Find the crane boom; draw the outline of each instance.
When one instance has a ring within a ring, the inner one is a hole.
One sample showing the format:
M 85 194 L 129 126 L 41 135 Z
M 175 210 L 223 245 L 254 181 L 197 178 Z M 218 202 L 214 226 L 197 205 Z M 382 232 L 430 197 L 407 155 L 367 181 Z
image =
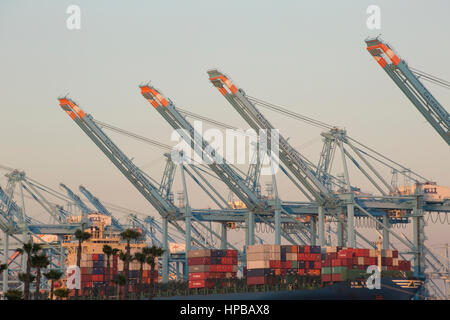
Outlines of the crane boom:
M 444 140 L 450 145 L 450 115 L 422 83 L 416 75 L 411 70 L 405 60 L 398 57 L 398 56 L 387 43 L 378 38 L 366 40 L 367 50 L 414 105 Z
M 188 144 L 189 143 L 194 151 L 201 156 L 218 177 L 242 200 L 249 209 L 255 209 L 257 208 L 264 209 L 265 204 L 247 185 L 244 179 L 232 168 L 226 162 L 222 157 L 195 129 L 185 117 L 180 114 L 171 100 L 166 98 L 156 89 L 152 86 L 148 85 L 144 85 L 139 87 L 141 88 L 141 93 L 163 117 L 175 130 L 181 129 L 187 131 L 187 134 L 180 133 Z
M 243 90 L 239 89 L 232 83 L 230 79 L 216 69 L 208 71 L 209 79 L 218 90 L 254 130 L 275 130 L 273 126 L 246 96 Z M 330 192 L 319 180 L 306 161 L 302 157 L 288 142 L 280 133 L 279 138 L 279 158 L 309 192 L 318 203 L 323 203 L 332 198 Z M 268 139 L 270 139 L 270 135 L 267 133 Z
M 60 182 L 60 186 L 66 191 L 68 195 L 81 210 L 83 214 L 87 214 L 92 213 L 92 210 L 87 207 L 85 203 L 81 200 L 81 198 L 77 195 L 68 187 L 65 184 L 61 183 Z
M 124 228 L 120 223 L 116 217 L 111 214 L 104 206 L 97 197 L 96 197 L 89 191 L 84 187 L 79 185 L 79 189 L 99 212 L 103 214 L 111 217 L 111 222 L 113 227 L 118 230 L 123 230 Z
M 140 170 L 114 143 L 101 129 L 96 123 L 94 119 L 91 115 L 87 114 L 71 99 L 65 97 L 58 99 L 61 107 L 76 123 L 101 150 L 110 160 L 157 211 L 164 218 L 171 218 L 180 216 L 180 210 L 170 201 L 159 193 L 158 188 L 150 182 Z M 185 232 L 181 226 L 173 218 L 168 220 L 180 233 L 184 234 Z M 202 244 L 198 239 L 193 238 L 194 241 L 202 246 Z
M 102 151 L 135 187 L 152 205 L 163 217 L 177 213 L 177 208 L 170 202 L 166 199 L 158 192 L 158 188 L 151 183 L 132 162 L 113 142 L 101 129 L 94 121 L 92 116 L 84 113 L 82 109 L 73 101 L 67 98 L 60 98 L 59 101 L 61 107 L 76 123 Z

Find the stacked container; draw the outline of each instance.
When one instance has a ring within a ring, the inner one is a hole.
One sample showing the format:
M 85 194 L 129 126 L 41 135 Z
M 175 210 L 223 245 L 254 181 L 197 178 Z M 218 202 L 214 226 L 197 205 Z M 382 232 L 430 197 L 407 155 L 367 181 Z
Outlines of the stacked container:
M 377 251 L 373 249 L 344 248 L 340 247 L 327 247 L 323 249 L 322 260 L 322 267 L 321 271 L 323 283 L 345 281 L 353 279 L 367 273 L 366 272 L 369 265 L 378 265 Z M 402 271 L 410 271 L 411 266 L 409 261 L 399 260 L 398 257 L 398 251 L 392 250 L 381 250 L 381 266 L 382 271 L 393 271 L 397 270 Z
M 224 286 L 228 284 L 227 279 L 233 279 L 237 277 L 238 251 L 236 250 L 203 249 L 202 249 L 200 250 L 192 250 L 188 252 L 188 268 L 189 288 L 211 288 L 217 285 L 220 286 Z
M 246 276 L 248 285 L 255 285 L 266 284 L 269 280 L 268 276 L 304 275 L 320 276 L 321 264 L 321 248 L 317 246 L 278 245 L 254 245 L 252 246 L 247 246 L 247 259 Z
M 110 275 L 107 274 L 107 256 L 104 254 L 82 254 L 80 263 L 81 283 L 81 295 L 87 290 L 84 289 L 99 289 L 100 294 L 103 294 L 102 288 L 106 286 L 115 286 L 113 281 L 117 275 L 123 273 L 124 266 L 124 262 L 119 259 L 118 255 L 112 256 L 110 258 Z M 129 265 L 129 292 L 135 291 L 139 282 L 140 264 L 132 260 Z M 143 284 L 150 284 L 152 276 L 154 278 L 153 282 L 157 282 L 158 278 L 158 270 L 154 270 L 153 275 L 151 273 L 150 266 L 147 264 L 143 264 Z M 132 255 L 139 250 L 137 249 L 132 249 Z M 76 261 L 69 261 L 73 264 L 76 264 Z M 155 267 L 157 269 L 157 262 Z M 71 293 L 73 296 L 74 292 Z

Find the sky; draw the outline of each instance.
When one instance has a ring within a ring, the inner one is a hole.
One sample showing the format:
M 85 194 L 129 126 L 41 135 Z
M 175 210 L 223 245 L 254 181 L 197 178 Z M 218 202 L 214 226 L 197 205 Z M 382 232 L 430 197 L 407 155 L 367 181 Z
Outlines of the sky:
M 449 44 L 448 39 L 450 3 L 446 1 L 234 1 L 44 1 L 2 0 L 0 4 L 0 85 L 1 89 L 0 164 L 23 170 L 32 178 L 57 190 L 61 181 L 77 192 L 79 185 L 84 185 L 103 201 L 155 216 L 156 212 L 58 105 L 57 97 L 67 94 L 96 119 L 170 145 L 171 128 L 140 94 L 138 84 L 149 81 L 182 108 L 245 129 L 247 125 L 209 82 L 205 71 L 215 67 L 227 74 L 250 95 L 347 130 L 349 135 L 440 185 L 450 186 L 450 149 L 382 70 L 365 49 L 364 38 L 381 34 L 410 65 L 444 79 L 450 78 Z M 313 162 L 317 163 L 321 147 L 320 130 L 264 109 L 265 114 L 293 146 Z M 156 180 L 160 180 L 165 165 L 162 150 L 110 132 L 111 137 L 134 162 Z M 441 244 L 449 241 L 448 225 L 431 225 L 427 227 L 430 244 Z M 381 10 L 381 30 L 369 30 L 366 25 L 368 5 L 378 5 Z M 72 4 L 81 8 L 81 30 L 69 30 L 66 25 L 67 9 Z M 303 200 L 285 177 L 277 176 L 281 198 L 287 200 Z M 198 208 L 213 205 L 188 181 L 191 205 Z M 450 104 L 449 91 L 426 84 L 445 108 Z M 352 183 L 370 191 L 369 183 L 356 175 Z M 178 172 L 173 191 L 182 191 Z M 6 179 L 1 172 L 0 185 L 6 186 Z M 218 185 L 219 190 L 227 194 L 226 188 Z

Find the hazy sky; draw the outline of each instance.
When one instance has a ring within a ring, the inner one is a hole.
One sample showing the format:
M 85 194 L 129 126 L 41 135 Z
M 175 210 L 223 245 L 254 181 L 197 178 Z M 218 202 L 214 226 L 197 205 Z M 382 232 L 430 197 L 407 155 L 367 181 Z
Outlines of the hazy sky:
M 67 93 L 97 119 L 169 144 L 171 128 L 140 94 L 138 84 L 149 80 L 180 107 L 234 125 L 247 128 L 243 120 L 208 81 L 206 70 L 215 67 L 226 73 L 249 94 L 319 120 L 345 128 L 351 136 L 441 185 L 450 186 L 450 149 L 365 50 L 365 37 L 381 34 L 410 65 L 442 78 L 450 78 L 449 44 L 448 40 L 450 3 L 446 1 L 130 1 L 4 1 L 0 1 L 0 97 L 1 119 L 0 164 L 25 170 L 27 174 L 44 184 L 56 188 L 61 181 L 76 190 L 82 183 L 102 200 L 151 214 L 156 212 L 58 105 L 57 96 Z M 263 110 L 293 145 L 316 163 L 321 147 L 320 130 Z M 111 138 L 140 166 L 155 179 L 160 180 L 164 166 L 162 150 L 110 133 Z M 366 9 L 371 3 L 381 7 L 381 30 L 368 30 Z M 81 8 L 81 30 L 67 30 L 67 6 L 75 4 Z M 299 200 L 299 195 L 283 177 L 279 177 L 279 186 L 282 199 Z M 429 233 L 435 242 L 449 241 L 448 226 L 438 226 Z M 426 84 L 445 108 L 449 109 L 449 91 Z M 204 207 L 204 198 L 194 187 L 190 193 L 193 206 Z M 179 175 L 173 191 L 181 190 Z M 6 180 L 2 174 L 0 185 L 5 186 Z

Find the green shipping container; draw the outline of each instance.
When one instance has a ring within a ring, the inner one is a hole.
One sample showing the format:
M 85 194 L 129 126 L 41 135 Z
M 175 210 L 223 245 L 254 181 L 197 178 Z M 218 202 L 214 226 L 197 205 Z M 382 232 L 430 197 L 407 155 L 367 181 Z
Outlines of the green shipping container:
M 335 274 L 339 274 L 343 273 L 347 271 L 347 267 L 337 266 L 333 267 L 332 268 L 332 273 Z
M 321 270 L 321 274 L 328 275 L 328 274 L 332 274 L 332 267 L 322 267 Z
M 298 267 L 298 261 L 292 261 L 292 267 L 293 269 L 297 269 Z
M 350 280 L 355 280 L 353 279 L 364 277 L 365 275 L 369 275 L 364 271 L 366 270 L 352 269 L 347 271 L 347 278 Z

